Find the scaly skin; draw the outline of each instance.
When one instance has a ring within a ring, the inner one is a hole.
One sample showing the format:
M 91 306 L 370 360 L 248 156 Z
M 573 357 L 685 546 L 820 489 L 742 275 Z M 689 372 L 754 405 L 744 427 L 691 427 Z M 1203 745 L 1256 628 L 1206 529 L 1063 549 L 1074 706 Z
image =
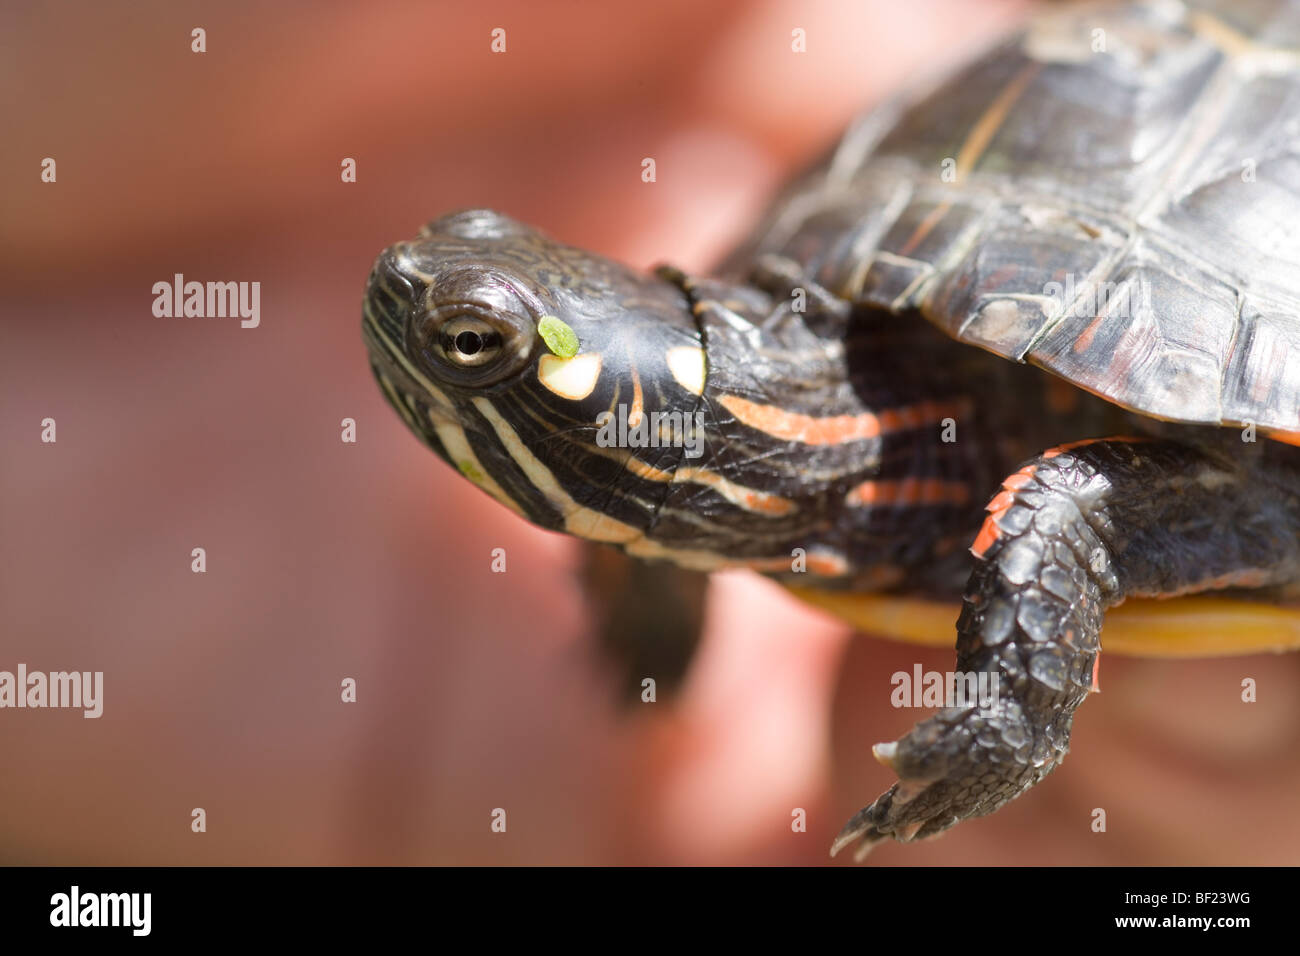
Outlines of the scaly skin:
M 859 857 L 886 836 L 905 841 L 934 835 L 965 819 L 995 811 L 1058 767 L 1068 750 L 1073 714 L 1089 692 L 1100 652 L 1103 612 L 1129 596 L 1165 596 L 1229 585 L 1268 587 L 1293 583 L 1300 568 L 1300 487 L 1292 457 L 1274 446 L 1204 449 L 1160 439 L 1094 441 L 1045 453 L 1010 478 L 990 505 L 990 515 L 973 549 L 977 558 L 958 623 L 957 672 L 998 673 L 1001 692 L 1000 706 L 987 713 L 976 708 L 949 708 L 922 722 L 894 744 L 876 745 L 876 757 L 897 772 L 901 780 L 846 825 L 831 853 L 862 839 Z

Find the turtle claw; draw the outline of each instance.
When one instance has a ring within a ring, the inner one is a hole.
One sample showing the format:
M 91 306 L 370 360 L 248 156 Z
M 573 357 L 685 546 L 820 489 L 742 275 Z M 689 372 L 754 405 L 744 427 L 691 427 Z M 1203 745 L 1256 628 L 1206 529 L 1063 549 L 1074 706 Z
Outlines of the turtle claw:
M 868 835 L 871 828 L 870 821 L 860 819 L 868 811 L 864 809 L 857 814 L 842 830 L 833 842 L 830 851 L 830 857 L 835 857 L 843 849 L 861 839 L 862 843 L 855 849 L 854 856 L 855 862 L 862 862 L 882 837 Z
M 861 841 L 854 854 L 855 862 L 862 862 L 880 840 L 892 837 L 900 842 L 911 842 L 924 825 L 925 820 L 914 820 L 893 826 L 890 820 L 902 818 L 904 808 L 928 789 L 933 781 L 899 776 L 899 781 L 869 806 L 859 811 L 844 827 L 832 844 L 830 854 L 833 858 L 844 848 L 856 842 Z M 901 741 L 874 744 L 872 752 L 877 761 L 897 773 L 900 765 L 899 749 Z
M 851 819 L 836 838 L 831 849 L 832 857 L 854 842 L 862 841 L 854 856 L 861 861 L 878 842 L 889 838 L 905 843 L 934 836 L 965 819 L 991 813 L 1048 774 L 1064 754 L 1064 741 L 1057 747 L 1045 746 L 1025 711 L 1013 704 L 991 713 L 975 709 L 949 708 L 922 722 L 896 742 L 876 744 L 871 750 L 876 759 L 899 775 L 899 781 Z
M 856 814 L 843 828 L 832 844 L 830 855 L 834 857 L 847 846 L 860 841 L 854 852 L 854 860 L 861 863 L 879 842 L 891 837 L 899 842 L 907 843 L 912 841 L 925 824 L 924 820 L 894 823 L 891 818 L 900 816 L 898 812 L 891 813 L 892 808 L 902 808 L 925 789 L 927 785 L 912 781 L 900 781 L 873 803 Z
M 897 742 L 890 743 L 881 743 L 875 744 L 872 748 L 873 755 L 877 761 L 888 768 L 897 772 L 894 762 L 897 751 Z
M 902 843 L 913 842 L 929 821 L 925 819 L 907 820 L 906 807 L 929 788 L 932 784 L 913 780 L 901 780 L 872 804 L 857 813 L 845 826 L 832 844 L 830 854 L 833 858 L 844 848 L 856 842 L 861 841 L 854 854 L 855 862 L 861 862 L 880 841 L 890 838 Z M 924 835 L 933 835 L 957 820 L 953 820 Z
M 902 790 L 899 784 L 868 807 L 859 812 L 845 826 L 832 844 L 830 854 L 833 858 L 844 848 L 856 842 L 860 843 L 854 850 L 854 862 L 862 862 L 880 841 L 892 837 L 902 843 L 912 842 L 924 824 L 922 820 L 902 825 L 892 833 L 881 828 L 874 819 L 878 805 L 887 800 L 893 800 L 898 804 L 897 795 Z M 923 785 L 916 789 L 918 793 L 924 789 Z

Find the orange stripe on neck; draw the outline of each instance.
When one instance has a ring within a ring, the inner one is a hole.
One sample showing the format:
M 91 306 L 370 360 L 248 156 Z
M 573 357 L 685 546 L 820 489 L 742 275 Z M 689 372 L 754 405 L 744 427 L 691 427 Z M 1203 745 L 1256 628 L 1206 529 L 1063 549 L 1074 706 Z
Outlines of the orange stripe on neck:
M 966 504 L 970 497 L 970 489 L 965 483 L 914 478 L 900 481 L 869 481 L 861 483 L 850 491 L 846 497 L 846 502 L 851 506 L 881 507 L 932 504 Z
M 744 424 L 779 440 L 817 446 L 835 445 L 877 437 L 883 434 L 940 422 L 945 418 L 958 416 L 965 409 L 961 403 L 944 404 L 933 402 L 882 411 L 878 414 L 868 412 L 852 415 L 817 417 L 790 411 L 779 406 L 759 404 L 735 395 L 721 395 L 718 402 Z

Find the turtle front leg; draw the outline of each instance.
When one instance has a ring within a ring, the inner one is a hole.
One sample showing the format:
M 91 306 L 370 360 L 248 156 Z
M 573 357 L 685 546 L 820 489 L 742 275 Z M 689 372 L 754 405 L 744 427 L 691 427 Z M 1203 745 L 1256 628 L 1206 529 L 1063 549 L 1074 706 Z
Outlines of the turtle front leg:
M 978 563 L 969 581 L 957 627 L 957 673 L 997 674 L 999 695 L 993 707 L 951 707 L 918 724 L 898 741 L 873 747 L 876 758 L 897 772 L 900 781 L 850 820 L 832 846 L 832 854 L 861 839 L 858 858 L 888 836 L 904 842 L 934 835 L 965 819 L 995 811 L 1049 774 L 1068 751 L 1073 714 L 1093 687 L 1104 610 L 1130 596 L 1168 596 L 1226 587 L 1269 587 L 1294 582 L 1300 574 L 1300 481 L 1291 451 L 1271 443 L 1245 444 L 1231 441 L 1218 450 L 1153 439 L 1103 439 L 1050 449 L 1008 478 L 988 506 L 989 515 L 971 549 Z
M 596 635 L 605 663 L 613 673 L 619 703 L 628 707 L 641 703 L 647 677 L 655 681 L 657 695 L 664 699 L 679 691 L 702 638 L 708 576 L 661 562 L 651 564 L 629 556 L 609 546 L 588 542 L 585 547 L 581 578 L 596 624 Z

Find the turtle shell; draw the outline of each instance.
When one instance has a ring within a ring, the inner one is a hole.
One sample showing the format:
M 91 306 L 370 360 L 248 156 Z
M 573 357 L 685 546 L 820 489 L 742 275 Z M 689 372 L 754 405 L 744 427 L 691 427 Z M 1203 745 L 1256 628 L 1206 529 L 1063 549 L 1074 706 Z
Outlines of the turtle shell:
M 739 258 L 771 253 L 794 259 L 819 283 L 842 297 L 901 313 L 919 313 L 956 338 L 1013 360 L 1034 363 L 1122 406 L 1152 417 L 1199 424 L 1246 424 L 1300 433 L 1300 3 L 1283 0 L 1192 3 L 1160 2 L 1074 6 L 1042 15 L 1016 37 L 929 91 L 876 109 L 856 121 L 828 158 L 790 187 Z

